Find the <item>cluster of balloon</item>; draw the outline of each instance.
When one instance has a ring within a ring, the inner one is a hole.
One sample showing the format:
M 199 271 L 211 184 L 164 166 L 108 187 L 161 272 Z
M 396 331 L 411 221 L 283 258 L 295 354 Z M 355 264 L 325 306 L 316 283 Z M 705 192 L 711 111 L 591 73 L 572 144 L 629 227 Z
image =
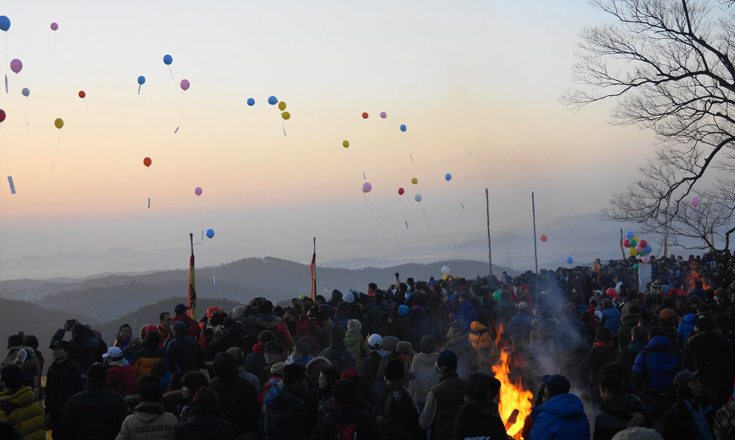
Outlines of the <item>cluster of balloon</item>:
M 645 239 L 641 239 L 631 231 L 626 231 L 626 238 L 623 242 L 623 246 L 628 249 L 629 255 L 634 256 L 648 257 L 645 262 L 647 262 L 651 259 L 647 256 L 652 252 L 652 247 Z
M 214 230 L 210 228 L 211 229 L 207 229 L 206 234 L 206 236 L 210 239 L 212 239 L 213 238 L 215 234 Z
M 372 185 L 368 182 L 364 182 L 362 188 L 363 193 L 369 193 L 372 189 Z
M 543 242 L 546 242 L 548 238 L 545 234 L 543 234 L 540 236 L 540 240 Z
M 290 119 L 290 113 L 286 111 L 285 110 L 287 106 L 285 102 L 284 101 L 280 101 L 278 104 L 278 108 L 282 111 L 281 115 L 284 120 L 286 120 Z

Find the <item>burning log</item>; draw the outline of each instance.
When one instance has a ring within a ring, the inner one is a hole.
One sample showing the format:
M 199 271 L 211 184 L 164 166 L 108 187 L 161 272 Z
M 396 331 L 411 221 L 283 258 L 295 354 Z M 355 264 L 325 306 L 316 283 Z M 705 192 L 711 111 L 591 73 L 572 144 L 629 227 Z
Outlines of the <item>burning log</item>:
M 506 432 L 512 428 L 512 427 L 517 421 L 518 416 L 520 412 L 518 409 L 514 409 L 513 411 L 507 420 L 505 424 L 505 426 Z

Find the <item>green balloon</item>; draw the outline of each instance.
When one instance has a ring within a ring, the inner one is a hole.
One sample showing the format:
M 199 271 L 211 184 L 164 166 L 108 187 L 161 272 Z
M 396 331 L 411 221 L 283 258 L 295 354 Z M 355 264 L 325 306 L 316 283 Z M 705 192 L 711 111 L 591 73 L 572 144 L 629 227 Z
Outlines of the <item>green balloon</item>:
M 637 272 L 639 268 L 639 266 L 637 263 L 633 265 L 633 270 Z
M 636 248 L 636 247 L 638 243 L 635 239 L 630 239 L 629 244 L 631 248 Z

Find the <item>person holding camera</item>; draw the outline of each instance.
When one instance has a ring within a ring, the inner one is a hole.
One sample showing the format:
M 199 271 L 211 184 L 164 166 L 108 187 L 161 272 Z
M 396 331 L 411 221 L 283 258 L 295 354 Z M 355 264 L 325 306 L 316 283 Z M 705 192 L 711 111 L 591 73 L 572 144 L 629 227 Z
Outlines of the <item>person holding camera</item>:
M 96 359 L 99 340 L 92 329 L 80 323 L 75 318 L 67 320 L 62 328 L 58 329 L 52 338 L 52 346 L 55 341 L 60 341 L 64 339 L 65 332 L 71 331 L 72 338 L 68 341 L 69 349 L 69 355 L 71 359 L 81 364 L 85 371 L 91 365 L 95 362 L 98 362 L 102 359 Z

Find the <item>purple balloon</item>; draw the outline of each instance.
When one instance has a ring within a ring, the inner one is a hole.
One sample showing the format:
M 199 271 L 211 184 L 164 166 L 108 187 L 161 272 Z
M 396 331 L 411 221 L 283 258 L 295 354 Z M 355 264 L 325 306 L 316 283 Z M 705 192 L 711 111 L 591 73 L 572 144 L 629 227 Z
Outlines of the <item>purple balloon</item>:
M 17 74 L 18 73 L 22 70 L 23 66 L 22 62 L 18 59 L 13 59 L 10 63 L 10 67 L 13 72 Z
M 195 194 L 198 196 L 200 196 L 202 193 L 202 189 L 201 187 L 197 187 L 195 190 Z
M 385 112 L 381 112 L 380 115 L 380 117 L 384 119 L 387 118 L 387 113 Z
M 187 79 L 183 79 L 182 81 L 181 79 L 180 85 L 181 89 L 185 91 L 189 89 L 190 87 L 190 83 Z
M 362 190 L 364 193 L 368 193 L 372 190 L 372 186 L 369 182 L 365 182 L 363 185 Z
M 56 22 L 52 22 L 50 26 L 51 30 L 55 31 L 58 30 L 59 27 L 57 23 Z

